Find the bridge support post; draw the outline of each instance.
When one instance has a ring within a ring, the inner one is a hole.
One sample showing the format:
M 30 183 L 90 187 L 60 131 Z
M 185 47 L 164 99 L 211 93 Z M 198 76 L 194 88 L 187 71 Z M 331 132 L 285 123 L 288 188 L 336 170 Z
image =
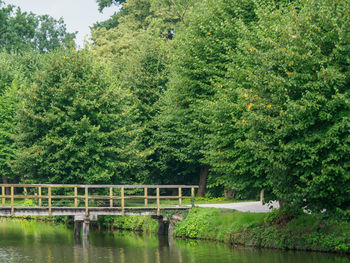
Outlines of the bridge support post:
M 168 225 L 168 221 L 166 217 L 160 216 L 152 216 L 152 218 L 158 221 L 158 229 L 157 234 L 160 235 L 166 235 L 168 232 L 168 228 L 167 230 Z
M 87 238 L 89 234 L 89 230 L 90 220 L 89 218 L 85 218 L 83 222 L 83 238 Z
M 81 234 L 82 222 L 83 221 L 79 221 L 75 220 L 74 223 L 74 237 L 75 239 L 79 239 Z

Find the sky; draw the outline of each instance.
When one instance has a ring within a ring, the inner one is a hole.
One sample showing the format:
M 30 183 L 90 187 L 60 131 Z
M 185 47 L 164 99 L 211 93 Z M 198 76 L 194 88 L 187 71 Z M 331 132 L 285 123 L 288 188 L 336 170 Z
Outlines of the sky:
M 116 7 L 111 7 L 104 10 L 103 14 L 99 13 L 97 4 L 95 0 L 3 0 L 7 4 L 12 4 L 20 7 L 22 11 L 32 12 L 38 15 L 48 14 L 56 19 L 63 18 L 67 27 L 67 32 L 73 32 L 78 31 L 76 39 L 77 44 L 81 47 L 83 46 L 84 40 L 90 33 L 89 27 L 98 21 L 102 21 L 107 19 L 119 9 Z

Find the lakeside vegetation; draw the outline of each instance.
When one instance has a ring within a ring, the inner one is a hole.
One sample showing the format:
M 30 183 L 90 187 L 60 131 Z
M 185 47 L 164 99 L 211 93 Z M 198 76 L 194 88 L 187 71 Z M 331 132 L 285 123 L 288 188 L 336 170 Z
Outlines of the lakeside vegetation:
M 247 213 L 218 209 L 196 208 L 190 212 L 183 222 L 179 222 L 174 234 L 180 236 L 221 241 L 237 245 L 252 246 L 262 248 L 269 248 L 288 249 L 350 253 L 350 224 L 346 222 L 342 222 L 324 219 L 320 215 L 300 214 L 292 218 L 285 222 L 280 221 L 282 215 L 281 211 L 275 211 L 267 214 L 255 213 Z
M 63 21 L 22 12 L 0 0 L 0 171 L 2 183 L 135 184 L 199 184 L 198 196 L 221 197 L 228 193 L 240 199 L 255 199 L 263 188 L 266 201 L 279 199 L 282 209 L 277 221 L 260 216 L 196 208 L 177 228 L 177 235 L 213 239 L 267 247 L 315 249 L 325 251 L 349 251 L 350 188 L 350 0 L 238 0 L 234 1 L 218 0 L 98 0 L 101 10 L 113 4 L 122 5 L 120 11 L 110 19 L 93 26 L 91 43 L 76 51 L 73 41 L 75 35 L 67 32 Z M 124 221 L 119 224 L 140 225 L 143 230 L 149 223 Z M 313 215 L 301 213 L 303 208 Z
M 250 246 L 260 248 L 267 248 L 318 251 L 344 253 L 350 253 L 350 224 L 347 222 L 341 222 L 334 220 L 324 219 L 320 215 L 300 214 L 284 222 L 280 220 L 285 214 L 280 211 L 275 211 L 268 213 L 253 213 L 222 209 L 210 208 L 193 208 L 183 220 L 175 223 L 175 229 L 173 235 L 180 238 L 200 239 L 223 242 L 234 245 Z M 147 216 L 128 216 L 124 217 L 107 217 L 98 223 L 112 230 L 118 231 L 118 229 L 156 233 L 157 231 L 157 221 Z

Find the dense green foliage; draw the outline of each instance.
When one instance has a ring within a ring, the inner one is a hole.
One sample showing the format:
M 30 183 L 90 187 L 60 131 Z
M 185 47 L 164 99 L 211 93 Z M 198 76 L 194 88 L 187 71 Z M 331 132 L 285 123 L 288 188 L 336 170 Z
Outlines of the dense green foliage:
M 350 2 L 344 1 L 336 4 L 332 1 L 311 1 L 303 4 L 299 10 L 293 5 L 289 5 L 285 8 L 272 10 L 270 6 L 262 6 L 258 12 L 259 22 L 254 28 L 248 28 L 242 25 L 240 29 L 241 40 L 235 58 L 228 68 L 233 77 L 230 83 L 240 89 L 237 102 L 247 106 L 237 123 L 241 122 L 246 135 L 243 147 L 252 152 L 259 162 L 258 166 L 262 171 L 264 178 L 278 198 L 287 200 L 299 207 L 306 206 L 314 211 L 319 211 L 325 208 L 330 212 L 348 208 L 350 203 L 348 198 L 349 186 L 349 140 L 350 136 L 349 93 L 349 35 L 348 25 L 350 21 L 346 15 Z M 228 96 L 232 98 L 230 90 Z
M 25 88 L 26 84 L 31 83 L 32 79 L 32 72 L 36 70 L 40 63 L 40 55 L 33 52 L 22 54 L 17 54 L 13 53 L 9 54 L 5 53 L 0 53 L 0 66 L 1 70 L 0 75 L 0 117 L 1 121 L 0 126 L 0 173 L 4 182 L 8 182 L 8 180 L 16 180 L 19 176 L 13 172 L 13 162 L 15 158 L 15 154 L 17 147 L 14 137 L 16 124 L 16 113 L 18 110 L 20 99 L 19 93 L 26 89 Z
M 214 208 L 196 208 L 191 210 L 189 214 L 183 222 L 178 222 L 175 229 L 174 235 L 180 236 L 184 236 L 192 238 L 210 239 L 224 241 L 229 238 L 230 235 L 235 232 L 239 232 L 251 227 L 260 225 L 264 220 L 265 214 L 261 213 L 246 213 L 230 210 L 222 210 Z
M 0 18 L 0 44 L 4 50 L 0 55 L 0 117 L 0 170 L 4 182 L 8 179 L 17 182 L 24 179 L 34 182 L 98 183 L 200 184 L 199 195 L 204 196 L 207 187 L 209 196 L 222 196 L 225 190 L 235 190 L 241 198 L 255 198 L 260 190 L 265 189 L 265 200 L 277 199 L 295 211 L 305 208 L 317 213 L 325 209 L 323 215 L 349 218 L 350 194 L 350 114 L 349 82 L 350 1 L 314 0 L 281 1 L 239 0 L 235 1 L 193 0 L 162 1 L 158 0 L 98 0 L 100 11 L 112 5 L 119 5 L 121 9 L 110 20 L 93 25 L 92 42 L 84 50 L 72 51 L 67 43 L 74 36 L 67 33 L 63 21 L 24 13 L 12 6 L 6 7 L 1 1 Z M 60 51 L 51 51 L 60 46 Z
M 130 141 L 127 131 L 128 124 L 133 120 L 120 106 L 126 104 L 127 97 L 114 87 L 108 78 L 109 75 L 104 67 L 95 64 L 86 52 L 64 52 L 56 51 L 45 57 L 43 65 L 44 70 L 37 73 L 31 87 L 22 94 L 23 104 L 18 114 L 18 131 L 17 142 L 21 150 L 17 155 L 16 166 L 18 173 L 23 175 L 27 179 L 38 182 L 75 183 L 83 181 L 87 183 L 119 183 L 123 180 L 128 181 L 132 178 L 123 178 L 124 167 L 119 164 L 130 157 L 124 156 L 124 149 Z
M 135 231 L 139 231 L 151 233 L 157 233 L 158 225 L 157 221 L 149 216 L 122 216 L 124 217 L 118 216 L 103 216 L 105 217 L 100 217 L 96 224 L 103 227 L 111 230 L 116 229 L 130 230 Z

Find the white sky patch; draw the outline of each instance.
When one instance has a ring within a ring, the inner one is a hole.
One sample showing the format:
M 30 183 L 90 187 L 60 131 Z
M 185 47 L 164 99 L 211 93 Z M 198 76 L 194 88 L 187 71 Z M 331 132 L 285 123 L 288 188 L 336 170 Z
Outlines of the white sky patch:
M 40 15 L 48 14 L 56 19 L 63 17 L 64 21 L 67 26 L 67 32 L 73 32 L 78 31 L 76 42 L 81 48 L 83 46 L 84 40 L 90 38 L 90 31 L 89 27 L 98 21 L 103 21 L 107 19 L 119 9 L 116 6 L 105 9 L 103 14 L 99 13 L 97 4 L 95 0 L 4 0 L 5 4 L 12 4 L 20 7 L 22 11 L 31 12 Z

